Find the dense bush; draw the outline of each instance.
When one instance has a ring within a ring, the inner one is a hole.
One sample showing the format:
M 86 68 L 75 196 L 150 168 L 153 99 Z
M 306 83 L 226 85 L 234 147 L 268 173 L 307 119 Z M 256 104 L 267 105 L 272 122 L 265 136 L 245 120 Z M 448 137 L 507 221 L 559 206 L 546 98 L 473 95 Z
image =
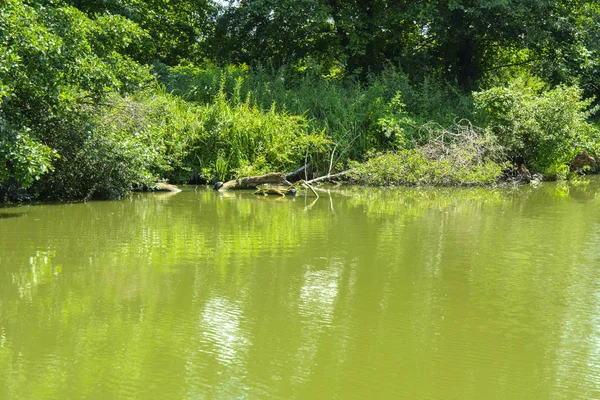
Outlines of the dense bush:
M 138 64 L 123 53 L 127 46 L 144 36 L 144 32 L 126 18 L 107 15 L 92 19 L 73 7 L 64 6 L 62 2 L 7 0 L 0 3 L 0 161 L 0 184 L 5 188 L 28 187 L 59 165 L 73 161 L 73 154 L 64 151 L 73 146 L 83 146 L 91 138 L 85 113 L 94 112 L 90 106 L 101 103 L 108 93 L 136 90 L 152 79 L 148 68 Z
M 158 66 L 157 73 L 168 91 L 186 100 L 206 104 L 212 103 L 222 91 L 235 105 L 250 98 L 251 103 L 263 110 L 275 110 L 303 116 L 307 119 L 309 128 L 314 131 L 324 131 L 346 158 L 362 158 L 366 152 L 374 148 L 383 151 L 403 145 L 400 135 L 417 140 L 419 132 L 412 128 L 432 120 L 444 125 L 450 125 L 458 118 L 470 118 L 472 114 L 472 97 L 438 79 L 428 78 L 418 84 L 410 83 L 407 76 L 397 69 L 390 66 L 379 74 L 370 74 L 366 81 L 359 82 L 351 77 L 344 78 L 336 68 L 325 69 L 309 59 L 300 64 L 275 70 L 260 67 L 251 70 L 247 65 L 229 66 L 221 68 L 210 65 L 198 67 L 188 65 L 169 68 L 163 65 Z
M 501 177 L 508 165 L 503 162 L 503 148 L 497 144 L 495 137 L 487 133 L 480 134 L 466 121 L 462 121 L 447 130 L 435 125 L 429 125 L 422 127 L 429 138 L 426 143 L 411 149 L 403 149 L 393 153 L 386 153 L 376 155 L 364 163 L 356 165 L 351 177 L 362 184 L 382 186 L 393 185 L 488 185 L 497 182 Z
M 134 138 L 141 148 L 147 149 L 142 158 L 146 161 L 146 169 L 155 176 L 169 177 L 175 180 L 185 180 L 193 173 L 200 174 L 209 179 L 215 176 L 221 179 L 257 174 L 270 171 L 288 171 L 303 164 L 307 149 L 311 155 L 322 151 L 327 141 L 322 133 L 308 131 L 303 118 L 272 110 L 264 112 L 247 102 L 234 105 L 222 94 L 217 96 L 212 105 L 188 103 L 175 96 L 155 91 L 124 98 L 116 98 L 114 103 L 107 107 L 98 122 L 103 131 L 120 136 L 122 141 L 128 138 Z
M 103 107 L 81 113 L 77 119 L 74 115 L 68 120 L 60 120 L 60 126 L 53 129 L 54 134 L 51 144 L 60 156 L 53 163 L 53 171 L 42 176 L 35 182 L 30 190 L 39 197 L 65 200 L 98 198 L 103 199 L 121 198 L 129 193 L 133 186 L 150 186 L 155 180 L 156 176 L 151 173 L 151 166 L 159 164 L 162 159 L 161 148 L 149 145 L 149 139 L 140 133 L 131 135 L 127 132 L 115 129 L 103 119 L 94 115 L 104 116 L 109 103 L 106 103 Z
M 508 155 L 514 162 L 525 164 L 531 171 L 543 173 L 549 177 L 565 178 L 569 170 L 568 164 L 579 151 L 586 150 L 593 154 L 597 153 L 597 147 L 600 140 L 600 131 L 587 120 L 596 109 L 589 109 L 593 99 L 582 99 L 582 90 L 571 86 L 560 86 L 545 91 L 543 85 L 534 80 L 515 79 L 506 87 L 495 87 L 474 94 L 476 105 L 492 132 L 497 136 L 499 141 L 506 149 Z

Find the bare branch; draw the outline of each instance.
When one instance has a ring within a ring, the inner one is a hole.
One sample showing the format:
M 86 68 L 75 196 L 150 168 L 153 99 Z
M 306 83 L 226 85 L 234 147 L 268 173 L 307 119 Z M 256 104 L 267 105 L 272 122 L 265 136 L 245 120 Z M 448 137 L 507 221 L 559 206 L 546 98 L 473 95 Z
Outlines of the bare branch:
M 323 181 L 334 179 L 348 174 L 352 172 L 354 172 L 354 168 L 349 170 L 343 171 L 339 173 L 334 174 L 330 174 L 310 180 L 305 183 L 311 184 Z

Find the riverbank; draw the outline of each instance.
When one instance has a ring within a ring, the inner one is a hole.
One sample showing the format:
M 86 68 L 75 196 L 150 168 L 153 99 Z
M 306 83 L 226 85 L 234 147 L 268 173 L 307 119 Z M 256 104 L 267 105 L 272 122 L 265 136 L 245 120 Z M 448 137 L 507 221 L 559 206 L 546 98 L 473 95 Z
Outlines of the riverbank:
M 188 92 L 180 88 L 145 90 L 129 96 L 109 96 L 102 105 L 88 109 L 84 107 L 78 115 L 79 121 L 91 129 L 92 136 L 80 136 L 79 130 L 64 120 L 51 131 L 59 136 L 53 138 L 54 152 L 44 172 L 28 178 L 17 179 L 15 166 L 11 163 L 0 186 L 0 197 L 6 201 L 123 198 L 135 187 L 152 187 L 158 179 L 175 183 L 199 183 L 230 179 L 276 171 L 293 171 L 307 163 L 315 177 L 350 169 L 349 180 L 369 185 L 492 185 L 505 179 L 543 174 L 544 179 L 567 179 L 570 174 L 570 162 L 578 152 L 585 150 L 593 157 L 598 157 L 599 129 L 590 122 L 589 100 L 583 100 L 581 91 L 574 87 L 562 87 L 538 92 L 526 87 L 493 88 L 473 94 L 470 116 L 481 125 L 452 113 L 447 114 L 455 121 L 446 125 L 428 120 L 429 113 L 419 115 L 414 106 L 419 100 L 386 85 L 384 94 L 377 80 L 353 93 L 354 100 L 363 102 L 359 110 L 357 104 L 346 104 L 343 108 L 314 106 L 297 115 L 288 110 L 288 104 L 304 97 L 308 81 L 300 81 L 295 87 L 281 88 L 282 105 L 274 102 L 268 110 L 261 105 L 272 99 L 267 96 L 259 97 L 246 82 L 254 76 L 237 76 L 234 87 L 227 88 L 234 72 L 223 72 L 215 95 L 203 102 L 187 95 L 213 71 L 197 72 L 197 76 L 187 77 Z M 314 86 L 330 92 L 323 101 L 331 103 L 349 101 L 342 83 L 315 80 Z M 595 172 L 596 165 L 582 165 L 582 171 Z M 561 113 L 554 113 L 556 104 L 562 104 Z M 394 81 L 402 82 L 402 74 L 397 74 Z M 365 102 L 365 96 L 373 98 Z
M 151 59 L 155 48 L 173 49 L 173 42 L 152 48 L 146 40 L 158 40 L 157 25 L 142 25 L 118 13 L 97 14 L 94 10 L 58 3 L 43 6 L 11 0 L 0 5 L 0 49 L 10 49 L 0 53 L 0 200 L 7 201 L 27 199 L 46 200 L 110 199 L 126 197 L 133 188 L 151 187 L 161 180 L 173 183 L 218 181 L 273 172 L 288 172 L 309 163 L 317 177 L 354 168 L 353 179 L 363 184 L 490 185 L 517 170 L 529 175 L 542 174 L 545 179 L 568 179 L 573 158 L 583 150 L 593 158 L 600 156 L 600 130 L 594 120 L 593 82 L 577 87 L 578 78 L 560 79 L 521 63 L 459 81 L 447 77 L 448 67 L 407 72 L 391 59 L 372 69 L 352 69 L 341 60 L 318 61 L 310 57 L 269 65 L 210 60 L 199 56 Z

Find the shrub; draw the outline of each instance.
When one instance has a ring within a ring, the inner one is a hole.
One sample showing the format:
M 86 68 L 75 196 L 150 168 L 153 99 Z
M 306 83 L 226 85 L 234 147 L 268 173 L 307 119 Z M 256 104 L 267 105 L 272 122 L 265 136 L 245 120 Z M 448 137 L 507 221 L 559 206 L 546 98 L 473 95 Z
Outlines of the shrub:
M 147 169 L 148 149 L 141 143 L 131 138 L 127 138 L 112 132 L 99 129 L 93 133 L 76 147 L 68 149 L 62 148 L 63 155 L 55 164 L 55 170 L 45 176 L 35 185 L 38 195 L 44 198 L 51 198 L 64 200 L 83 199 L 117 199 L 126 196 L 131 190 L 133 186 L 150 186 L 154 181 L 154 177 Z
M 64 2 L 5 0 L 0 5 L 0 185 L 15 187 L 28 187 L 54 169 L 72 163 L 75 152 L 68 152 L 73 143 L 84 148 L 90 137 L 82 115 L 95 109 L 87 106 L 101 103 L 107 94 L 114 92 L 123 93 L 138 89 L 152 79 L 148 67 L 137 64 L 125 54 L 126 47 L 144 37 L 144 33 L 138 26 L 121 17 L 107 15 L 93 19 L 73 7 L 66 6 Z M 61 144 L 61 138 L 68 141 Z
M 312 154 L 322 151 L 327 142 L 321 132 L 308 132 L 304 119 L 274 109 L 264 112 L 247 102 L 232 106 L 223 93 L 218 95 L 213 105 L 189 103 L 175 96 L 156 91 L 141 93 L 128 97 L 115 99 L 113 104 L 105 110 L 97 122 L 102 129 L 120 137 L 134 139 L 147 151 L 143 154 L 147 169 L 151 174 L 176 180 L 186 180 L 192 172 L 203 174 L 207 179 L 216 176 L 220 179 L 228 179 L 245 175 L 252 175 L 270 171 L 286 171 L 296 168 L 303 163 L 307 146 Z
M 52 164 L 53 170 L 40 177 L 30 190 L 40 198 L 68 200 L 99 198 L 105 199 L 120 198 L 128 194 L 134 184 L 141 185 L 148 184 L 153 181 L 153 175 L 147 171 L 151 159 L 158 157 L 156 149 L 149 147 L 137 136 L 130 136 L 123 132 L 114 130 L 100 124 L 99 118 L 92 115 L 96 113 L 102 114 L 103 109 L 87 109 L 71 115 L 69 119 L 59 118 L 47 128 L 54 133 L 48 144 L 60 155 Z
M 216 98 L 215 105 L 202 107 L 205 117 L 202 135 L 192 143 L 186 165 L 213 169 L 220 179 L 259 174 L 271 171 L 289 171 L 304 163 L 306 151 L 319 154 L 329 142 L 322 132 L 310 132 L 303 117 L 290 115 L 284 111 L 278 112 L 274 106 L 265 113 L 248 101 L 233 107 L 222 94 Z M 198 160 L 200 164 L 195 165 L 194 160 Z M 217 169 L 217 162 L 222 166 Z
M 466 121 L 462 121 L 446 130 L 437 125 L 427 124 L 421 128 L 429 138 L 426 144 L 418 146 L 412 149 L 403 149 L 393 153 L 385 153 L 376 155 L 365 163 L 356 165 L 352 177 L 359 182 L 364 184 L 381 186 L 406 184 L 413 185 L 425 184 L 432 185 L 489 185 L 498 181 L 507 165 L 502 162 L 503 156 L 503 149 L 497 143 L 494 137 L 488 133 L 479 133 Z
M 540 172 L 549 177 L 565 178 L 568 171 L 568 164 L 579 151 L 586 150 L 593 153 L 600 136 L 600 131 L 586 120 L 595 110 L 588 109 L 593 99 L 582 99 L 582 92 L 578 87 L 560 86 L 550 90 L 542 90 L 540 85 L 527 84 L 523 79 L 515 80 L 507 87 L 496 87 L 474 94 L 476 107 L 506 150 L 509 157 L 515 162 L 525 164 L 531 171 Z
M 412 127 L 432 120 L 445 125 L 452 124 L 457 117 L 468 118 L 472 113 L 472 100 L 471 96 L 438 79 L 428 78 L 417 84 L 410 83 L 407 76 L 397 69 L 390 66 L 380 73 L 370 75 L 366 81 L 360 82 L 350 78 L 342 79 L 339 75 L 300 65 L 272 70 L 260 67 L 251 69 L 243 65 L 218 68 L 207 64 L 202 68 L 190 66 L 182 66 L 171 68 L 161 66 L 156 70 L 168 91 L 187 100 L 210 104 L 215 101 L 220 92 L 235 105 L 243 103 L 247 98 L 251 98 L 251 103 L 264 111 L 269 111 L 274 105 L 277 111 L 304 116 L 310 131 L 322 131 L 336 145 L 342 160 L 350 158 L 362 159 L 369 150 L 374 148 L 379 151 L 401 148 L 405 145 L 404 138 L 418 140 L 418 132 Z M 325 156 L 320 162 L 326 168 L 330 162 Z

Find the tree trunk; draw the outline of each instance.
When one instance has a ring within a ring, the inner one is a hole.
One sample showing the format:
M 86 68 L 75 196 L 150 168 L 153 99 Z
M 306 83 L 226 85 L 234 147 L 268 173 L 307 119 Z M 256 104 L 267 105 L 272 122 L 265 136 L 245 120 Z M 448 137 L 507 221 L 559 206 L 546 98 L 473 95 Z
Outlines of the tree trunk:
M 290 184 L 286 179 L 286 173 L 270 173 L 265 175 L 257 176 L 245 177 L 225 182 L 220 189 L 227 190 L 250 189 L 256 189 L 258 185 L 265 184 L 273 184 L 284 185 L 289 186 Z

